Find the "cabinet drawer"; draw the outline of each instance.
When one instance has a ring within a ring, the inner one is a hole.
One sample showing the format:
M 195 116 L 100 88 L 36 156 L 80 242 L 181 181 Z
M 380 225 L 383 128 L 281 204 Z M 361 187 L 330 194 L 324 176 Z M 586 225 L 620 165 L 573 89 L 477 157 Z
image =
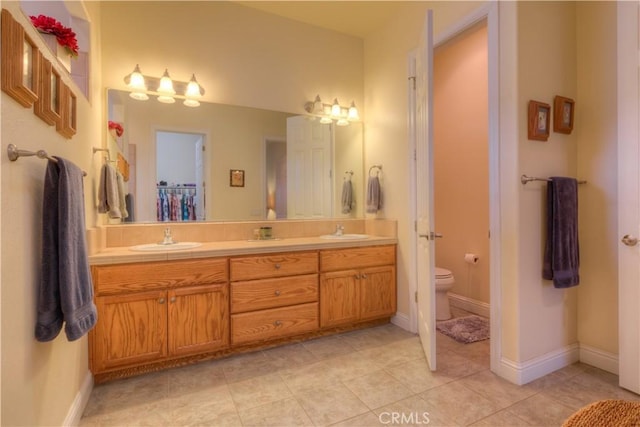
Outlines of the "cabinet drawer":
M 388 245 L 386 246 L 377 246 L 354 248 L 342 249 L 322 250 L 320 253 L 320 265 L 321 271 L 333 271 L 383 265 L 392 265 L 396 263 L 395 245 Z
M 315 330 L 318 328 L 318 303 L 310 303 L 293 306 L 231 315 L 231 340 L 233 345 L 266 340 L 294 335 Z
M 248 280 L 314 273 L 318 273 L 318 257 L 317 252 L 306 252 L 288 253 L 256 256 L 236 257 L 230 259 L 230 281 Z
M 304 303 L 313 302 L 318 301 L 318 277 L 316 273 L 310 275 L 250 281 L 233 282 L 231 285 L 231 313 L 237 313 Z
M 162 262 L 156 262 L 110 265 L 106 266 L 92 266 L 92 272 L 96 295 L 107 295 L 153 289 L 161 289 L 206 284 L 224 283 L 228 281 L 228 260 L 224 257 L 214 259 L 208 259 Z

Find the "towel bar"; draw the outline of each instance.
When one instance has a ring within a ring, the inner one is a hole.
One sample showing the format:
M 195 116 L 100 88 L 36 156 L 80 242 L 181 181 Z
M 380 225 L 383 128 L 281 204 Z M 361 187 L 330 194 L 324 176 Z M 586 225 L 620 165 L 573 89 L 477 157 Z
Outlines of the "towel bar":
M 374 165 L 370 167 L 369 172 L 369 176 L 371 176 L 371 171 L 375 168 L 379 169 L 378 170 L 378 172 L 376 173 L 380 174 L 379 173 L 382 169 L 382 165 Z
M 523 174 L 520 179 L 522 184 L 525 185 L 529 182 L 534 181 L 541 181 L 550 182 L 551 180 L 550 178 L 546 178 L 532 177 Z M 588 182 L 585 180 L 580 180 L 579 179 L 578 184 L 585 184 Z
M 46 159 L 58 163 L 57 159 L 49 156 L 45 150 L 39 150 L 35 152 L 19 149 L 13 144 L 9 144 L 7 148 L 7 153 L 10 161 L 17 161 L 19 157 L 24 157 L 35 156 L 41 159 Z M 87 173 L 83 171 L 83 176 L 87 176 Z

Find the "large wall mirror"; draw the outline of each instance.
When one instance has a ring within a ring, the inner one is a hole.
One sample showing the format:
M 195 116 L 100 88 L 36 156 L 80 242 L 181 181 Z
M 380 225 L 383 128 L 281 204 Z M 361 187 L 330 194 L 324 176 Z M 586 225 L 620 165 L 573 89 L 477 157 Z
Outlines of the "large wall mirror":
M 109 120 L 120 123 L 125 130 L 121 137 L 109 134 L 108 146 L 113 160 L 119 152 L 129 161 L 130 171 L 125 190 L 133 196 L 133 222 L 178 221 L 228 221 L 306 218 L 358 218 L 364 215 L 363 131 L 361 122 L 353 122 L 346 126 L 323 124 L 311 117 L 297 114 L 203 102 L 196 108 L 185 107 L 182 103 L 162 104 L 153 99 L 145 101 L 134 100 L 124 91 L 109 89 L 107 95 Z M 163 210 L 164 198 L 179 197 L 185 210 L 172 214 Z M 345 209 L 343 198 L 346 180 L 351 182 L 353 202 L 349 209 Z M 230 181 L 230 173 L 243 177 L 241 181 Z

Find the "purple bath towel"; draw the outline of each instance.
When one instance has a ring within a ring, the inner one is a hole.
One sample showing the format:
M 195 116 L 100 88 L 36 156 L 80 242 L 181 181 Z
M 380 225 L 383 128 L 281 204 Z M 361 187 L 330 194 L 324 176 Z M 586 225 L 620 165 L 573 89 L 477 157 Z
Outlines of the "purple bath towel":
M 547 186 L 547 237 L 543 262 L 543 279 L 552 280 L 555 288 L 568 288 L 579 284 L 579 255 L 578 232 L 578 215 L 577 180 L 572 178 L 558 177 L 552 177 Z
M 47 166 L 44 187 L 43 212 L 42 276 L 39 291 L 35 335 L 37 340 L 44 342 L 52 340 L 58 335 L 64 321 L 66 335 L 69 341 L 77 340 L 85 334 L 95 325 L 97 318 L 97 311 L 93 301 L 93 289 L 86 247 L 84 210 L 83 171 L 71 162 L 56 156 L 57 162 L 49 161 Z

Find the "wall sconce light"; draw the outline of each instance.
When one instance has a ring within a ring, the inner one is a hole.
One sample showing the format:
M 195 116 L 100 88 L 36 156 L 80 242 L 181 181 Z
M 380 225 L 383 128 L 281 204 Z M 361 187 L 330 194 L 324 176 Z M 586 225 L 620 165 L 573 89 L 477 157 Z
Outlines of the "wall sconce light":
M 124 80 L 131 91 L 129 96 L 138 100 L 148 100 L 148 94 L 157 96 L 158 101 L 164 103 L 174 103 L 176 98 L 184 100 L 183 105 L 190 107 L 196 107 L 200 105 L 199 99 L 204 95 L 204 90 L 197 81 L 194 74 L 192 74 L 191 81 L 187 82 L 172 80 L 166 68 L 161 78 L 143 75 L 140 70 L 139 65 L 137 65 L 131 74 L 125 76 Z M 149 91 L 148 87 L 155 88 Z
M 305 111 L 311 115 L 320 118 L 320 123 L 327 124 L 335 121 L 337 126 L 346 126 L 352 121 L 356 121 L 360 120 L 358 111 L 353 100 L 349 108 L 341 107 L 336 97 L 332 104 L 323 104 L 318 94 L 313 101 L 306 102 L 304 106 Z

